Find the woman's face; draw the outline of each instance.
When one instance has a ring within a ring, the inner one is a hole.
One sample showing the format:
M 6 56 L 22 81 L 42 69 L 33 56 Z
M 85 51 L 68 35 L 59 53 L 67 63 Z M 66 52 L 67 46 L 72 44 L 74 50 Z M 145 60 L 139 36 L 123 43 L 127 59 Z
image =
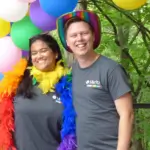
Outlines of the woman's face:
M 36 40 L 33 44 L 32 42 L 31 49 L 31 57 L 33 66 L 35 66 L 38 70 L 43 71 L 50 71 L 54 70 L 56 62 L 56 58 L 58 57 L 56 53 L 53 52 L 51 48 L 49 48 L 47 44 L 44 42 L 40 40 Z

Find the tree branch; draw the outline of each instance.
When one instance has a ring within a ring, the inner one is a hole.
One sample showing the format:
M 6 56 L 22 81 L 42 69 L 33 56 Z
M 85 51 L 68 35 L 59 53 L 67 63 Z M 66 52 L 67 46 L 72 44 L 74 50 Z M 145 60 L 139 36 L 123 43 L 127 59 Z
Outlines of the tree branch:
M 129 45 L 132 45 L 136 38 L 140 32 L 139 28 L 138 30 L 133 37 L 129 43 Z
M 144 78 L 144 75 L 146 73 L 147 68 L 149 67 L 150 64 L 150 57 L 148 59 L 144 67 L 144 66 L 142 71 L 143 72 L 140 79 L 139 79 L 138 86 L 137 86 L 137 89 L 136 88 L 135 95 L 138 95 L 138 93 L 140 93 L 141 90 L 141 88 L 143 84 L 143 81 L 142 78 Z M 150 84 L 147 81 L 144 82 L 147 84 L 148 87 L 150 87 Z M 147 83 L 146 82 L 147 82 Z
M 146 36 L 145 31 L 141 30 L 142 37 L 144 42 L 145 46 L 147 49 L 150 55 L 150 46 L 147 41 L 146 38 Z
M 123 14 L 134 23 L 135 23 L 135 25 L 139 28 L 143 27 L 141 28 L 145 29 L 150 35 L 150 30 L 147 28 L 142 24 L 140 24 L 142 23 L 137 21 L 139 20 L 137 20 L 130 14 L 131 15 L 128 14 L 124 11 L 119 8 L 111 3 L 112 2 L 108 2 L 108 0 L 104 0 L 106 4 L 107 4 L 117 10 Z
M 135 69 L 139 76 L 142 74 L 135 62 L 134 60 L 127 50 L 123 50 L 123 51 L 127 56 L 130 60 Z
M 100 6 L 99 8 L 99 6 L 95 0 L 91 0 L 93 3 L 101 13 L 108 21 L 112 26 L 114 31 L 115 39 L 116 44 L 118 45 L 119 43 L 118 39 L 118 35 L 116 26 L 112 20 L 110 18 L 101 8 Z
M 129 45 L 132 45 L 139 33 L 140 33 L 140 29 L 139 28 L 129 43 Z M 143 25 L 146 21 L 146 18 L 143 22 Z

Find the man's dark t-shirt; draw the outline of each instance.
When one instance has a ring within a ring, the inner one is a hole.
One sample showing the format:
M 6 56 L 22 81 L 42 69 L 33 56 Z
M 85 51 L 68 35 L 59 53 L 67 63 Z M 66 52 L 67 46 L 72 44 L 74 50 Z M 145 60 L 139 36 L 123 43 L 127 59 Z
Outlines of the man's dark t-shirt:
M 90 67 L 84 68 L 80 68 L 76 61 L 73 65 L 73 97 L 74 105 L 77 115 L 76 123 L 77 125 L 77 138 L 78 150 L 117 150 L 118 133 L 118 129 L 119 117 L 115 107 L 114 101 L 126 93 L 130 92 L 130 88 L 126 74 L 122 67 L 114 61 L 104 56 L 100 56 Z

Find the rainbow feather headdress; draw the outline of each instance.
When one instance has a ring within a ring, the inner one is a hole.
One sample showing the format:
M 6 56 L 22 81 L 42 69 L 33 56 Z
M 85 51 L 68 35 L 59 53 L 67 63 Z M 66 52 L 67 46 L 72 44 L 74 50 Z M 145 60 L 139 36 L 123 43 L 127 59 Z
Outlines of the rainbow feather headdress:
M 13 133 L 15 128 L 13 114 L 14 116 L 14 110 L 13 101 L 16 94 L 17 89 L 21 81 L 24 74 L 24 72 L 27 67 L 27 62 L 25 59 L 21 59 L 16 65 L 13 70 L 9 72 L 4 74 L 4 78 L 3 79 L 0 83 L 0 150 L 6 150 L 10 149 L 12 150 L 16 150 L 12 134 Z M 71 74 L 67 74 L 66 76 L 63 76 L 55 86 L 56 91 L 60 96 L 61 101 L 64 106 L 63 119 L 62 129 L 61 133 L 62 141 L 59 146 L 57 150 L 76 150 L 77 148 L 75 130 L 76 132 L 75 119 L 76 115 L 73 107 L 72 96 L 72 83 Z

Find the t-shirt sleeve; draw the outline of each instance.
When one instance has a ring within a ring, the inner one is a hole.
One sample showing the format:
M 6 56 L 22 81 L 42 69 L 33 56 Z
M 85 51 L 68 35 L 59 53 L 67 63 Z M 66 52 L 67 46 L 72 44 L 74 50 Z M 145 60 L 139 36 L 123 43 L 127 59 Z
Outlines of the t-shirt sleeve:
M 117 65 L 114 69 L 109 75 L 108 80 L 108 88 L 111 95 L 113 99 L 114 100 L 115 100 L 127 93 L 131 91 L 129 81 L 127 75 L 127 74 L 124 69 L 121 65 Z

